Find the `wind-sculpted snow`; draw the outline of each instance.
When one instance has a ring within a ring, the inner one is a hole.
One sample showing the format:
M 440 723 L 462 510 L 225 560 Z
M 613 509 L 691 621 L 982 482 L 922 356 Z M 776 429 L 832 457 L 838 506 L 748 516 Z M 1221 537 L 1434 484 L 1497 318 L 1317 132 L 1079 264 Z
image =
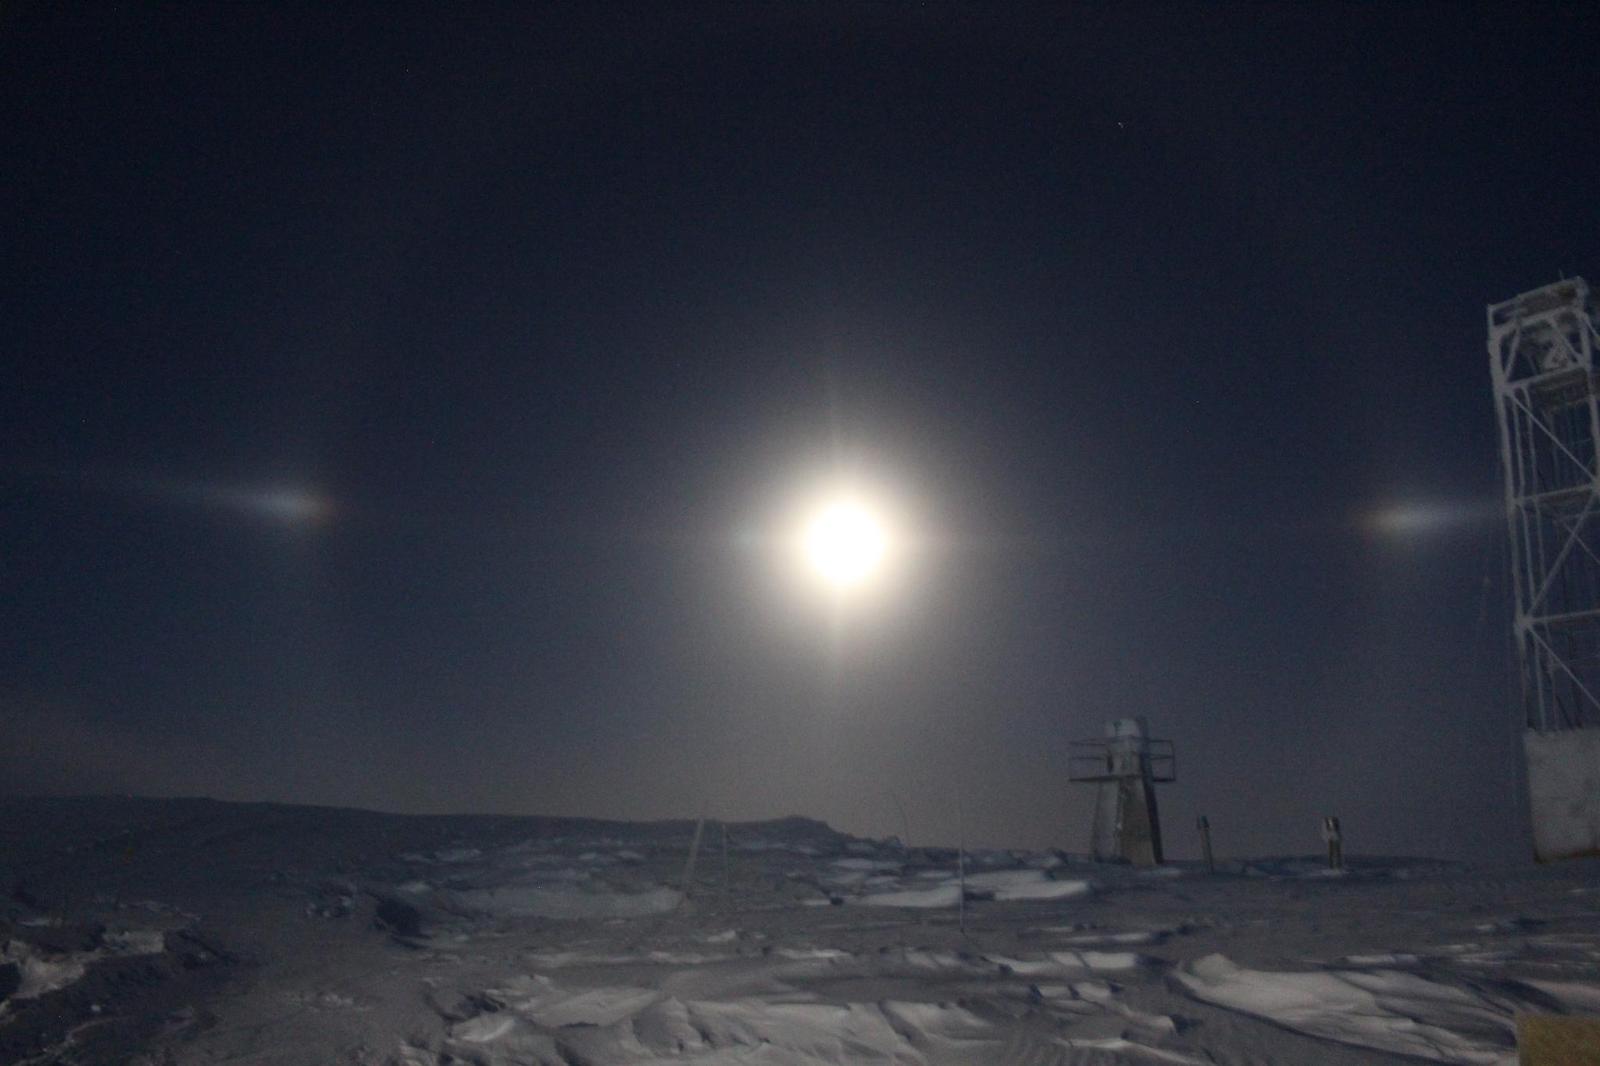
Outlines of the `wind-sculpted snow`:
M 1066 900 L 1088 895 L 1093 888 L 1088 881 L 1038 879 L 1039 880 L 1003 885 L 995 889 L 994 900 L 1002 902 L 1035 901 L 1053 901 Z
M 54 956 L 43 956 L 24 942 L 10 941 L 0 947 L 0 964 L 13 968 L 16 975 L 14 989 L 10 994 L 10 999 L 17 1001 L 32 999 L 72 984 L 79 980 L 86 971 L 86 961 L 97 953 L 70 953 Z
M 950 883 L 928 888 L 924 888 L 877 892 L 857 897 L 854 902 L 872 906 L 915 909 L 946 908 L 956 907 L 961 901 L 961 890 L 958 884 Z
M 1062 1038 L 1057 1043 L 1075 1053 L 1070 1062 L 1087 1062 L 1094 1053 L 1104 1053 L 1103 1061 L 1114 1063 L 1174 1063 L 1186 1066 L 1209 1066 L 1211 1060 L 1197 1058 L 1192 1056 L 1139 1044 L 1121 1037 L 1103 1038 Z
M 1259 971 L 1238 966 L 1218 953 L 1196 960 L 1175 977 L 1199 999 L 1267 1019 L 1277 1024 L 1326 1039 L 1444 1062 L 1491 1066 L 1515 1063 L 1513 1013 L 1529 1005 L 1472 988 L 1446 984 L 1398 970 L 1350 970 L 1298 972 Z
M 626 986 L 592 988 L 574 991 L 559 989 L 552 979 L 542 976 L 525 977 L 519 976 L 504 986 L 488 990 L 491 996 L 504 1003 L 505 1007 L 547 1028 L 559 1028 L 567 1026 L 608 1026 L 631 1017 L 658 999 L 660 995 L 652 989 Z
M 53 951 L 17 938 L 0 943 L 0 966 L 15 967 L 17 985 L 8 998 L 18 1001 L 32 999 L 69 986 L 81 979 L 94 962 L 108 958 L 161 954 L 165 949 L 165 935 L 157 930 L 126 930 L 117 932 L 97 932 L 92 935 L 99 943 L 83 951 Z
M 521 977 L 484 994 L 497 1009 L 451 1027 L 438 1054 L 413 1043 L 396 1056 L 399 1061 L 437 1063 L 446 1055 L 492 1062 L 525 1062 L 530 1051 L 558 1061 L 604 1062 L 627 1066 L 656 1063 L 923 1063 L 944 1053 L 977 1062 L 1001 1040 L 993 1025 L 955 1004 L 889 1000 L 874 1003 L 830 1002 L 794 990 L 728 996 L 715 1000 L 683 999 L 659 990 L 629 986 L 602 986 L 573 992 L 544 977 Z
M 1052 879 L 1039 869 L 1026 868 L 975 874 L 964 878 L 942 871 L 920 871 L 908 879 L 882 876 L 857 880 L 862 892 L 850 901 L 873 906 L 912 908 L 944 908 L 957 906 L 963 899 L 1000 902 L 1062 900 L 1088 895 L 1093 887 L 1087 880 Z
M 567 891 L 524 885 L 444 893 L 444 904 L 467 913 L 491 917 L 572 919 L 617 918 L 635 918 L 672 912 L 684 899 L 680 892 L 665 887 L 634 893 Z
M 1029 976 L 1088 971 L 1112 972 L 1154 968 L 1160 965 L 1160 960 L 1131 952 L 1108 952 L 1085 950 L 1048 952 L 1041 960 L 1010 959 L 998 956 L 994 957 L 1015 972 Z
M 1510 1062 L 1516 1013 L 1600 1013 L 1600 864 L 1495 868 L 1355 857 L 1338 877 L 1312 858 L 1272 858 L 1145 870 L 1095 864 L 1063 852 L 921 848 L 845 836 L 804 818 L 726 827 L 703 832 L 693 884 L 682 884 L 695 824 L 499 818 L 401 818 L 367 813 L 180 801 L 79 801 L 36 818 L 41 801 L 0 801 L 0 832 L 23 862 L 0 888 L 0 1061 L 10 1066 L 189 1066 L 226 1061 L 265 1066 L 448 1066 L 897 1063 L 901 1066 L 1248 1063 L 1252 1066 L 1364 1066 L 1428 1060 L 1469 1064 Z M 15 826 L 48 825 L 61 837 L 33 841 Z

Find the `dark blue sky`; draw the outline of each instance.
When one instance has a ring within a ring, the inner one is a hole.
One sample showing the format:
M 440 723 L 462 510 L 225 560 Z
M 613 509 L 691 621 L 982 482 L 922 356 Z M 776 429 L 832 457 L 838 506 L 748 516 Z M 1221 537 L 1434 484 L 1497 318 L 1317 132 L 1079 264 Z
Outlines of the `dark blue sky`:
M 1312 851 L 1321 813 L 1341 813 L 1353 851 L 1520 856 L 1493 416 L 1483 335 L 1484 304 L 1600 264 L 1595 7 L 813 5 L 566 6 L 36 5 L 0 15 L 0 731 L 0 792 L 136 791 L 438 810 L 751 818 L 799 812 L 879 834 L 951 840 L 961 791 L 971 840 L 1084 848 L 1089 798 L 1064 782 L 1066 743 L 1131 712 L 1177 742 L 1180 781 L 1163 792 L 1173 852 L 1192 853 L 1192 816 L 1208 812 L 1222 853 Z M 926 547 L 883 601 L 836 630 L 822 611 L 784 590 L 760 541 L 771 503 L 796 477 L 836 462 L 864 472 L 904 500 Z M 1488 510 L 1399 536 L 1373 517 L 1405 501 Z

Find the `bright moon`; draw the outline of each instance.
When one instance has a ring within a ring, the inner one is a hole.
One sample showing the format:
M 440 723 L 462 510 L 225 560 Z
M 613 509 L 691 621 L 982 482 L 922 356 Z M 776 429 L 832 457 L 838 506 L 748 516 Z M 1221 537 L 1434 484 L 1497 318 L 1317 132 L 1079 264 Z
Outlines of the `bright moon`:
M 840 500 L 825 505 L 806 525 L 803 536 L 805 557 L 813 569 L 830 584 L 841 589 L 854 587 L 863 583 L 879 568 L 886 552 L 888 539 L 884 525 L 872 511 L 854 501 Z

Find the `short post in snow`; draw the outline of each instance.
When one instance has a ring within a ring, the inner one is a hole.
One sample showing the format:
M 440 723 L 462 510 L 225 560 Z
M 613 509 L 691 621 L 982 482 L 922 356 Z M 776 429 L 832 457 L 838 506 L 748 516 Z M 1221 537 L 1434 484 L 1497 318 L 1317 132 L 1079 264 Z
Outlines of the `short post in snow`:
M 1215 873 L 1215 868 L 1209 821 L 1207 815 L 1199 815 L 1197 822 L 1197 827 L 1200 834 L 1204 861 L 1208 873 Z
M 1335 870 L 1342 869 L 1344 865 L 1342 846 L 1342 834 L 1339 817 L 1330 815 L 1323 818 L 1322 829 L 1322 837 L 1327 846 L 1328 864 L 1329 868 Z

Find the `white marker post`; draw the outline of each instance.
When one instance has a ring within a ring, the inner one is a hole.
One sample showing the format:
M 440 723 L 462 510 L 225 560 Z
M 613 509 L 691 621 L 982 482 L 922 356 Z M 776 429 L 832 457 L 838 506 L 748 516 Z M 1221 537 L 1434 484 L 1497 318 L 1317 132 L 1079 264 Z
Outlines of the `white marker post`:
M 961 791 L 958 787 L 957 792 L 958 816 L 958 874 L 959 896 L 958 905 L 960 930 L 963 936 L 966 932 L 965 917 L 965 871 L 964 848 L 964 807 Z
M 1335 870 L 1342 869 L 1344 865 L 1342 851 L 1342 834 L 1339 817 L 1330 815 L 1323 818 L 1322 836 L 1327 846 L 1329 868 Z

